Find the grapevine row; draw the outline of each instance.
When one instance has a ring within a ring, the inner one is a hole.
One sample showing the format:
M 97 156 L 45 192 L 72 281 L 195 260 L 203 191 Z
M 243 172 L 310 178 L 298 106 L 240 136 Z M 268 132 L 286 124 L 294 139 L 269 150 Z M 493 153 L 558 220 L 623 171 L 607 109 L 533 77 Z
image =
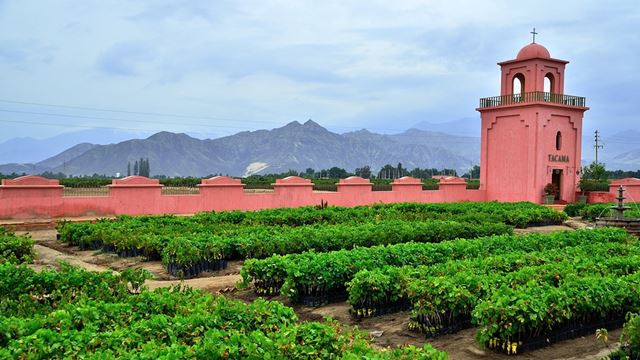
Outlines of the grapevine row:
M 257 211 L 232 211 L 200 213 L 190 217 L 181 217 L 169 215 L 157 216 L 121 216 L 115 219 L 103 219 L 94 224 L 78 223 L 66 223 L 59 230 L 64 241 L 89 244 L 93 240 L 108 242 L 121 237 L 136 237 L 144 234 L 167 235 L 189 233 L 211 233 L 226 232 L 230 229 L 239 226 L 299 226 L 317 224 L 336 224 L 354 222 L 368 222 L 381 219 L 410 221 L 419 220 L 453 220 L 461 222 L 497 222 L 519 227 L 524 227 L 535 224 L 557 224 L 566 219 L 566 215 L 539 205 L 525 202 L 514 203 L 481 202 L 477 203 L 412 203 L 382 204 L 354 207 L 331 207 L 320 209 L 309 207 L 278 209 L 269 209 Z
M 520 286 L 560 286 L 568 281 L 587 276 L 621 276 L 633 274 L 640 265 L 640 251 L 636 250 L 634 256 L 622 258 L 610 258 L 605 255 L 592 258 L 577 258 L 572 260 L 536 266 L 526 267 L 514 272 L 503 274 L 477 274 L 472 271 L 464 271 L 453 274 L 428 278 L 411 282 L 408 287 L 408 292 L 413 304 L 411 315 L 410 329 L 420 331 L 433 336 L 468 326 L 472 320 L 471 315 L 474 308 L 484 301 L 490 301 L 492 294 L 499 289 L 506 287 L 516 288 Z
M 629 239 L 625 232 L 619 229 L 597 229 L 553 234 L 549 235 L 533 234 L 525 236 L 502 235 L 468 240 L 447 241 L 439 243 L 411 243 L 320 253 L 311 252 L 282 256 L 274 256 L 266 259 L 246 261 L 241 271 L 244 285 L 254 284 L 258 293 L 265 295 L 275 295 L 281 292 L 296 301 L 301 301 L 309 305 L 318 305 L 326 302 L 333 298 L 346 298 L 346 285 L 359 271 L 379 269 L 388 266 L 399 267 L 403 266 L 434 265 L 452 260 L 479 257 L 485 257 L 517 251 L 535 251 L 579 245 L 585 243 L 607 243 L 611 242 L 626 243 Z
M 610 243 L 602 243 L 586 244 L 558 249 L 556 248 L 533 252 L 517 251 L 505 254 L 486 257 L 461 260 L 455 260 L 440 264 L 429 266 L 386 267 L 372 270 L 364 270 L 357 273 L 347 285 L 349 296 L 348 301 L 352 306 L 352 314 L 356 317 L 370 317 L 407 308 L 421 298 L 419 289 L 422 283 L 435 277 L 442 278 L 440 285 L 449 281 L 445 277 L 471 273 L 478 276 L 491 275 L 503 275 L 530 267 L 552 264 L 561 261 L 592 262 L 592 258 L 597 257 L 604 259 L 621 256 L 640 255 L 640 249 L 634 246 L 614 242 Z M 439 294 L 444 294 L 442 288 L 438 288 Z M 431 287 L 424 290 L 429 291 L 435 289 Z M 480 296 L 477 292 L 473 296 Z
M 484 301 L 480 302 L 473 311 L 474 322 L 479 326 L 477 341 L 481 344 L 508 354 L 514 354 L 525 350 L 538 348 L 560 340 L 593 333 L 598 328 L 611 328 L 621 325 L 627 311 L 637 311 L 640 307 L 640 272 L 621 277 L 617 275 L 576 277 L 566 279 L 558 286 L 546 284 L 528 284 L 516 287 L 502 286 Z
M 195 276 L 202 271 L 217 270 L 225 267 L 225 261 L 231 259 L 262 258 L 277 254 L 299 253 L 310 250 L 323 252 L 359 246 L 368 246 L 409 242 L 437 242 L 459 238 L 471 238 L 499 234 L 508 234 L 512 232 L 511 226 L 498 223 L 462 223 L 451 221 L 434 220 L 423 222 L 398 220 L 360 223 L 352 223 L 329 225 L 312 225 L 296 227 L 284 227 L 262 226 L 245 227 L 225 234 L 211 234 L 201 233 L 170 236 L 166 235 L 148 235 L 135 238 L 123 238 L 115 243 L 102 244 L 102 248 L 123 252 L 143 254 L 150 258 L 162 258 L 170 273 L 187 277 Z
M 0 268 L 0 358 L 92 358 L 97 359 L 134 358 L 288 358 L 305 359 L 328 358 L 335 354 L 348 359 L 364 358 L 377 359 L 446 359 L 446 355 L 427 345 L 421 348 L 401 347 L 380 351 L 371 346 L 365 333 L 345 329 L 334 321 L 300 323 L 294 311 L 280 303 L 258 300 L 250 304 L 209 295 L 200 291 L 180 288 L 131 292 L 131 282 L 144 278 L 144 274 L 133 272 L 124 277 L 108 273 L 92 273 L 65 266 L 61 271 L 47 270 L 36 272 L 25 266 L 4 263 Z

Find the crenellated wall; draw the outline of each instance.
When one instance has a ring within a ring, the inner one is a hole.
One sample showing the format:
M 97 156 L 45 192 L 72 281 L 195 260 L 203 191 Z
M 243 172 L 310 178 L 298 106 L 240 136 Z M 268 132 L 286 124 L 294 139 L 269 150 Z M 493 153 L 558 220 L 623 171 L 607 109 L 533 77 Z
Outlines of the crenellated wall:
M 339 180 L 336 192 L 313 191 L 313 184 L 310 180 L 298 177 L 289 177 L 276 180 L 273 192 L 261 193 L 246 192 L 240 180 L 222 176 L 202 180 L 197 195 L 163 195 L 160 180 L 137 176 L 132 176 L 121 179 L 114 179 L 109 187 L 109 194 L 105 196 L 63 196 L 63 187 L 58 181 L 35 176 L 25 176 L 19 178 L 2 180 L 0 187 L 0 219 L 51 218 L 91 216 L 158 214 L 191 214 L 202 211 L 251 210 L 319 205 L 323 202 L 333 206 L 355 206 L 379 203 L 418 202 L 428 203 L 445 202 L 488 201 L 486 190 L 467 190 L 465 180 L 457 177 L 444 177 L 439 180 L 439 190 L 423 190 L 420 179 L 405 177 L 393 181 L 391 191 L 372 191 L 372 182 L 357 176 Z M 640 202 L 640 179 L 629 178 L 612 181 L 609 192 L 591 192 L 587 202 L 613 202 L 620 184 L 626 188 L 627 201 Z
M 65 197 L 58 180 L 51 180 L 36 176 L 26 176 L 11 180 L 2 180 L 0 187 L 0 219 L 35 218 L 58 218 L 62 217 L 155 214 L 190 214 L 202 211 L 248 210 L 319 205 L 322 201 L 334 206 L 353 206 L 380 203 L 413 202 L 442 202 L 485 201 L 485 192 L 481 190 L 467 190 L 464 179 L 453 177 L 440 179 L 439 190 L 422 190 L 421 180 L 408 177 L 397 179 L 393 182 L 391 191 L 372 191 L 372 184 L 369 180 L 358 177 L 352 177 L 338 181 L 336 192 L 313 191 L 313 184 L 310 180 L 297 177 L 289 177 L 276 180 L 273 192 L 263 193 L 245 192 L 240 180 L 221 176 L 201 180 L 199 194 L 187 195 L 162 195 L 162 186 L 157 179 L 135 176 L 112 180 L 108 196 L 99 196 Z

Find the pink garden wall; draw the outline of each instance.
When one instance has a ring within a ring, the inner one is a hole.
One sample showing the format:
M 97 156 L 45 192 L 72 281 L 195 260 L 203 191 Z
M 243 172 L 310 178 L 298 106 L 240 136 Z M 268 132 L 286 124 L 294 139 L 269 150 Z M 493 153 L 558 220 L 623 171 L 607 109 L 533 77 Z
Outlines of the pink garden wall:
M 291 177 L 276 180 L 273 193 L 246 193 L 240 180 L 221 176 L 203 180 L 199 186 L 199 194 L 189 195 L 162 195 L 161 190 L 162 186 L 157 179 L 152 179 L 136 176 L 112 180 L 108 196 L 63 197 L 63 188 L 58 181 L 35 176 L 25 176 L 14 180 L 3 179 L 0 188 L 0 219 L 37 218 L 58 218 L 62 217 L 154 214 L 191 214 L 202 211 L 247 210 L 318 205 L 323 201 L 333 206 L 353 206 L 380 203 L 411 202 L 440 202 L 485 201 L 485 192 L 481 190 L 467 190 L 464 179 L 454 177 L 441 179 L 438 190 L 423 191 L 421 180 L 408 177 L 394 180 L 391 191 L 372 191 L 372 183 L 366 179 L 355 177 L 339 180 L 336 192 L 318 192 L 312 190 L 313 185 L 310 180 L 297 177 Z
M 611 200 L 606 202 L 613 202 L 617 196 L 618 192 L 618 187 L 622 185 L 625 190 L 624 196 L 626 197 L 625 202 L 640 202 L 640 179 L 634 178 L 627 178 L 611 181 L 609 188 L 609 194 L 611 194 Z
M 35 176 L 25 176 L 15 179 L 3 179 L 0 186 L 0 219 L 55 218 L 65 217 L 158 214 L 191 214 L 203 211 L 248 210 L 319 205 L 322 201 L 332 206 L 353 206 L 380 203 L 415 202 L 431 203 L 442 202 L 484 201 L 492 200 L 484 190 L 468 190 L 464 179 L 453 177 L 441 178 L 439 184 L 439 190 L 422 190 L 422 182 L 418 179 L 406 177 L 393 181 L 391 191 L 372 191 L 372 183 L 366 179 L 355 177 L 339 180 L 336 192 L 321 192 L 312 190 L 313 185 L 310 180 L 297 177 L 291 177 L 276 180 L 273 193 L 247 193 L 239 179 L 220 176 L 203 180 L 199 186 L 199 194 L 187 195 L 162 195 L 159 180 L 136 176 L 112 180 L 108 196 L 63 196 L 63 188 L 58 181 Z M 640 201 L 640 179 L 631 178 L 612 181 L 609 192 L 589 193 L 588 202 L 613 202 L 619 185 L 625 186 L 627 201 Z

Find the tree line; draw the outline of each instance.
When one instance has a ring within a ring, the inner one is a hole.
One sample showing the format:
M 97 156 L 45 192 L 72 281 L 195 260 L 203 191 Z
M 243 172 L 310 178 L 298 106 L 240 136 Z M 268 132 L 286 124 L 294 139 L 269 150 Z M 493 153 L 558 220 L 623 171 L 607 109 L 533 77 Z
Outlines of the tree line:
M 129 161 L 127 165 L 127 176 L 135 175 L 140 176 L 150 177 L 150 166 L 148 158 L 144 159 L 141 157 L 140 159 L 135 161 L 133 167 L 133 173 L 132 171 L 131 162 Z
M 400 162 L 395 166 L 388 164 L 384 165 L 377 172 L 373 170 L 371 166 L 367 165 L 357 168 L 352 172 L 340 167 L 333 167 L 326 169 L 316 170 L 312 168 L 308 168 L 303 171 L 299 171 L 291 169 L 285 172 L 254 175 L 248 177 L 281 178 L 289 176 L 298 176 L 311 179 L 338 179 L 356 175 L 363 178 L 374 180 L 391 180 L 407 176 L 423 179 L 429 179 L 436 175 L 451 176 L 458 176 L 457 170 L 453 169 L 420 168 L 406 169 Z M 127 176 L 136 175 L 150 177 L 150 163 L 148 158 L 141 158 L 132 164 L 130 160 L 127 164 Z M 37 175 L 53 179 L 78 178 L 99 178 L 110 179 L 114 176 L 94 173 L 93 175 L 70 176 L 61 172 L 53 172 L 47 171 Z M 480 167 L 476 164 L 474 167 L 461 176 L 471 179 L 478 179 L 480 174 Z M 15 178 L 21 176 L 28 175 L 25 173 L 15 173 L 5 174 L 0 173 L 0 179 L 5 178 Z M 165 175 L 155 174 L 152 178 L 165 179 L 170 179 Z M 229 174 L 215 173 L 203 177 L 208 178 L 218 175 L 227 175 Z M 194 179 L 197 177 L 187 176 L 177 178 Z
M 308 167 L 305 171 L 289 170 L 285 172 L 254 175 L 249 177 L 281 178 L 289 176 L 298 176 L 311 179 L 336 179 L 349 177 L 354 175 L 373 180 L 391 180 L 405 176 L 409 176 L 422 179 L 428 179 L 434 176 L 458 176 L 457 170 L 453 169 L 419 168 L 407 169 L 399 162 L 397 165 L 386 164 L 377 171 L 373 170 L 371 166 L 367 165 L 357 168 L 352 172 L 339 167 L 317 170 Z M 593 163 L 582 169 L 581 177 L 586 180 L 606 182 L 610 179 L 630 178 L 640 178 L 640 169 L 635 171 L 621 170 L 607 170 L 602 163 Z M 132 163 L 129 161 L 127 165 L 127 176 L 136 175 L 150 177 L 150 162 L 148 158 L 141 158 Z M 113 175 L 100 174 L 96 173 L 89 175 L 73 176 L 58 172 L 45 171 L 36 175 L 54 179 L 79 178 L 95 178 L 112 179 Z M 477 164 L 461 176 L 470 179 L 478 179 L 480 175 L 480 168 Z M 0 173 L 0 179 L 11 179 L 29 174 L 23 172 L 19 173 L 14 172 L 7 174 Z M 153 178 L 164 179 L 170 179 L 165 175 L 154 174 Z M 204 178 L 228 174 L 217 173 L 204 176 Z M 198 177 L 178 177 L 177 179 L 201 179 Z
M 442 169 L 430 168 L 423 169 L 418 167 L 411 169 L 404 168 L 401 162 L 395 166 L 390 164 L 384 165 L 381 169 L 376 172 L 368 165 L 357 168 L 351 173 L 345 169 L 337 167 L 333 167 L 326 169 L 316 170 L 312 168 L 308 168 L 304 171 L 291 170 L 281 173 L 262 174 L 258 176 L 273 177 L 299 176 L 301 177 L 314 179 L 331 178 L 329 179 L 344 178 L 351 176 L 357 176 L 368 179 L 391 180 L 407 176 L 418 178 L 427 179 L 437 175 L 448 176 L 459 176 L 455 169 L 446 168 Z M 476 164 L 472 169 L 464 174 L 463 177 L 472 178 L 479 178 L 480 168 Z

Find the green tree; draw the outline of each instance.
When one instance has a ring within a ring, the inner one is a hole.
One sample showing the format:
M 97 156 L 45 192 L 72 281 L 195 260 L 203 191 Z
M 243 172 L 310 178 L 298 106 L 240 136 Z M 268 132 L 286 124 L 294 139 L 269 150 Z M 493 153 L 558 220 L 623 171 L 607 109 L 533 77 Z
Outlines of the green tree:
M 478 165 L 474 165 L 473 168 L 463 175 L 463 177 L 466 177 L 470 179 L 478 179 L 480 176 L 480 168 Z
M 297 171 L 293 169 L 289 169 L 288 171 L 282 174 L 284 176 L 282 177 L 294 176 L 298 176 L 303 175 Z
M 140 158 L 139 163 L 138 170 L 138 174 L 141 176 L 150 177 L 150 168 L 149 159 Z
M 348 175 L 348 173 L 345 169 L 336 167 L 333 167 L 328 170 L 328 177 L 331 178 L 346 178 Z
M 608 191 L 609 187 L 608 177 L 608 173 L 603 163 L 596 163 L 595 161 L 587 166 L 583 167 L 582 171 L 582 175 L 578 185 L 582 192 L 589 191 Z
M 599 181 L 604 181 L 608 180 L 608 175 L 604 163 L 596 163 L 595 161 L 587 166 L 583 167 L 582 174 L 583 179 Z
M 315 176 L 315 170 L 312 168 L 307 168 L 305 171 L 304 175 L 307 177 L 312 178 Z
M 355 175 L 367 179 L 371 178 L 372 173 L 371 169 L 369 165 L 366 165 L 361 168 L 356 168 L 355 171 Z

